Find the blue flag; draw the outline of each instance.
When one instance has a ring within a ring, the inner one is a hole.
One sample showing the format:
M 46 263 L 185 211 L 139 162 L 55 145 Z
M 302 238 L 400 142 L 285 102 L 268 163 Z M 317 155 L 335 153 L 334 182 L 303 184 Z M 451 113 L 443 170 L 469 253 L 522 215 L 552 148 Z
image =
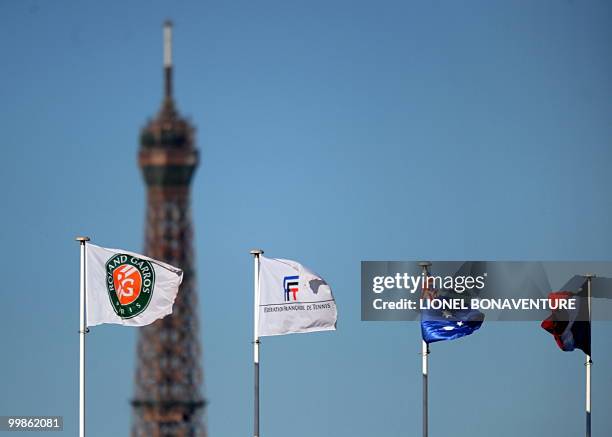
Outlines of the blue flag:
M 484 314 L 477 310 L 472 309 L 451 311 L 447 310 L 435 310 L 430 309 L 421 311 L 421 323 L 422 337 L 425 342 L 430 343 L 447 340 L 452 340 L 469 335 L 481 327 L 484 320 Z

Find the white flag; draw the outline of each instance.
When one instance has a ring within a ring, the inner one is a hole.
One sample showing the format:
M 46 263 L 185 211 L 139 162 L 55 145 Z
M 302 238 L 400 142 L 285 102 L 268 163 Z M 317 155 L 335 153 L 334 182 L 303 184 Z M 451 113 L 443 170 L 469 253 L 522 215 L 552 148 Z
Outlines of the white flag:
M 132 326 L 143 326 L 172 313 L 172 308 L 182 280 L 182 270 L 139 254 L 121 250 L 103 248 L 92 244 L 86 244 L 86 314 L 87 326 L 93 326 L 105 323 L 111 323 Z
M 337 311 L 335 301 L 330 287 L 321 277 L 294 261 L 282 259 L 272 259 L 260 256 L 260 283 L 258 336 L 268 336 L 331 330 L 336 330 Z

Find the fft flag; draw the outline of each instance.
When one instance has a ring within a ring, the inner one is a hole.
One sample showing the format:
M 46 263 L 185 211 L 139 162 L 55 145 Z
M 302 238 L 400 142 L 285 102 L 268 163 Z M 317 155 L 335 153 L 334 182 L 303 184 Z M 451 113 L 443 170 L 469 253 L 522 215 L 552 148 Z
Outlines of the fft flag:
M 337 312 L 335 301 L 330 287 L 325 280 L 297 262 L 284 259 L 271 259 L 260 255 L 259 298 L 259 315 L 258 336 L 268 336 L 331 330 L 336 330 Z
M 139 254 L 121 250 L 103 248 L 92 244 L 86 244 L 86 314 L 87 326 L 93 326 L 105 323 L 109 323 L 133 326 L 144 326 L 171 313 L 182 279 L 182 270 Z

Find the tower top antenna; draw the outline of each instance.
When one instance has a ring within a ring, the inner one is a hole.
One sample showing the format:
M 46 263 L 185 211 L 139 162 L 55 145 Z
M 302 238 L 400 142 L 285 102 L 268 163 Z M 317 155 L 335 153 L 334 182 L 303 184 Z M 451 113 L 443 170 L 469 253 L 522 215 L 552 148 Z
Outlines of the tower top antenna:
M 164 57 L 163 59 L 164 63 L 164 67 L 172 67 L 172 29 L 173 25 L 170 20 L 165 20 L 163 28 L 164 50 Z
M 163 54 L 164 76 L 164 94 L 166 99 L 170 100 L 172 97 L 172 30 L 173 26 L 171 20 L 165 20 L 163 28 Z

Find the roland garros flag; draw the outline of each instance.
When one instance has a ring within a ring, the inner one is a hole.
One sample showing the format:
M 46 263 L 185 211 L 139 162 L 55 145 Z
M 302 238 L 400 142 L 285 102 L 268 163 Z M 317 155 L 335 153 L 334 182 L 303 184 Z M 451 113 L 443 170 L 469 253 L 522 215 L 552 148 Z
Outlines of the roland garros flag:
M 133 326 L 141 326 L 149 324 L 171 313 L 182 279 L 182 270 L 139 254 L 121 250 L 103 248 L 92 244 L 87 244 L 85 276 L 86 292 L 86 326 L 93 326 L 105 323 L 109 323 Z
M 260 256 L 258 336 L 267 336 L 332 330 L 336 330 L 337 311 L 335 301 L 330 287 L 325 280 L 297 262 L 284 259 L 272 259 Z

